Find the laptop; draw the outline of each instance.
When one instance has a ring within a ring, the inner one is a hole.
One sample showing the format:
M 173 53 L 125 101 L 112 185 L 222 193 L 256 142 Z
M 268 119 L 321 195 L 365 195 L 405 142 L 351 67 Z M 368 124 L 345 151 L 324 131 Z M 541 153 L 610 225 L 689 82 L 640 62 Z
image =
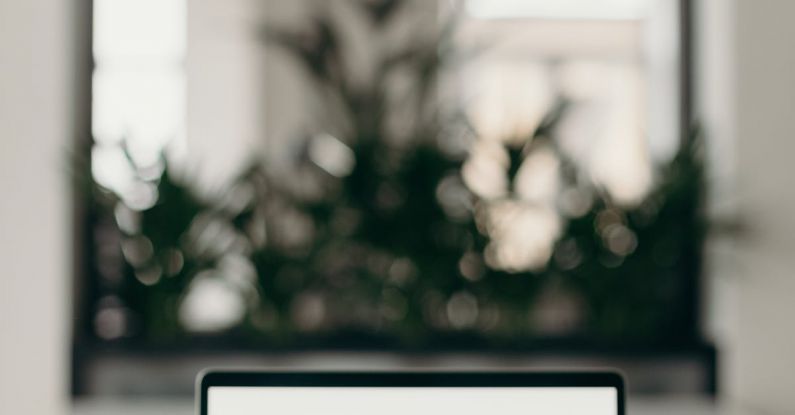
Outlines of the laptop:
M 621 376 L 613 372 L 556 373 L 515 372 L 333 372 L 209 371 L 200 375 L 197 384 L 197 403 L 200 415 L 483 415 L 487 414 L 508 415 L 624 415 L 624 384 Z

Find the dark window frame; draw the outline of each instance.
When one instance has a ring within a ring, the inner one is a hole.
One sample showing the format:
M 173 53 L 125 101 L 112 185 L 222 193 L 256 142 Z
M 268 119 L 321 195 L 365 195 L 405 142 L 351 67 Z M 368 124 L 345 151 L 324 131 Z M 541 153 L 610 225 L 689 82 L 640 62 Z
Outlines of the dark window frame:
M 683 328 L 695 341 L 690 344 L 643 346 L 630 345 L 618 348 L 608 345 L 593 344 L 584 339 L 568 339 L 541 341 L 504 348 L 484 348 L 480 342 L 453 336 L 443 338 L 429 347 L 419 350 L 410 350 L 374 339 L 365 340 L 347 337 L 329 339 L 323 344 L 312 344 L 287 350 L 226 340 L 216 341 L 210 339 L 197 341 L 191 351 L 170 347 L 156 347 L 130 342 L 103 342 L 93 336 L 92 316 L 95 302 L 100 291 L 96 267 L 94 231 L 100 218 L 97 210 L 81 196 L 83 190 L 78 182 L 73 189 L 73 284 L 72 367 L 71 376 L 73 396 L 85 395 L 87 391 L 86 369 L 99 357 L 150 356 L 154 358 L 196 354 L 212 354 L 219 355 L 242 351 L 270 354 L 323 351 L 357 352 L 361 351 L 440 355 L 453 352 L 471 352 L 489 356 L 509 356 L 541 354 L 552 352 L 566 356 L 579 356 L 589 354 L 613 358 L 628 356 L 647 361 L 675 356 L 694 356 L 709 373 L 705 393 L 713 394 L 717 393 L 717 353 L 714 347 L 704 341 L 701 331 L 702 317 L 702 257 L 693 258 L 687 265 L 689 286 L 683 294 L 688 298 L 686 314 L 693 316 L 688 327 Z M 93 140 L 91 132 L 92 78 L 95 64 L 92 50 L 93 0 L 81 0 L 75 8 L 75 18 L 87 23 L 80 26 L 77 63 L 81 69 L 76 85 L 83 100 L 79 103 L 81 116 L 77 123 L 75 145 L 77 157 L 89 160 Z M 693 11 L 696 0 L 679 0 L 679 41 L 680 55 L 678 72 L 680 81 L 679 100 L 679 119 L 682 144 L 689 142 L 694 122 L 693 61 Z

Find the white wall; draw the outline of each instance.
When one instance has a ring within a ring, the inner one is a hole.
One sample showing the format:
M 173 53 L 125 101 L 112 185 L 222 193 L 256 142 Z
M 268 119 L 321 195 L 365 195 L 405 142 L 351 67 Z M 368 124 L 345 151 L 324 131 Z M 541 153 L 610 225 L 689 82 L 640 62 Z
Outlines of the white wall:
M 74 122 L 71 112 L 76 106 L 70 95 L 74 84 L 72 64 L 76 54 L 72 44 L 75 19 L 71 12 L 80 9 L 75 2 L 50 0 L 0 0 L 0 401 L 3 414 L 56 414 L 64 412 L 68 389 L 68 307 L 70 266 L 67 250 L 70 245 L 68 237 L 70 208 L 67 195 L 68 185 L 66 170 L 67 144 L 73 133 Z
M 736 165 L 735 80 L 736 64 L 734 19 L 735 5 L 734 0 L 697 0 L 694 12 L 694 65 L 694 84 L 697 113 L 695 117 L 703 126 L 707 142 L 707 158 L 710 188 L 709 209 L 712 219 L 719 221 L 734 221 L 738 214 L 736 203 Z M 712 234 L 706 248 L 704 307 L 705 321 L 704 330 L 707 336 L 720 347 L 720 386 L 723 391 L 733 382 L 733 372 L 730 363 L 732 350 L 729 339 L 736 334 L 738 277 L 737 273 L 736 246 L 734 235 Z
M 748 234 L 739 244 L 743 273 L 740 280 L 738 333 L 735 344 L 736 394 L 760 407 L 795 414 L 795 400 L 792 395 L 795 384 L 795 329 L 792 319 L 795 314 L 795 214 L 795 187 L 792 182 L 795 148 L 795 26 L 795 2 L 787 0 L 745 0 L 737 2 L 736 18 L 737 38 L 737 182 L 740 211 L 750 226 Z
M 792 391 L 795 387 L 795 329 L 791 320 L 795 313 L 795 217 L 795 188 L 792 183 L 795 148 L 795 28 L 792 21 L 795 11 L 795 2 L 787 0 L 702 0 L 698 21 L 700 74 L 701 114 L 709 134 L 715 177 L 720 179 L 715 199 L 719 216 L 726 213 L 740 221 L 745 229 L 732 241 L 719 237 L 712 247 L 711 264 L 713 303 L 713 327 L 722 347 L 725 390 L 731 399 L 770 413 L 795 413 Z

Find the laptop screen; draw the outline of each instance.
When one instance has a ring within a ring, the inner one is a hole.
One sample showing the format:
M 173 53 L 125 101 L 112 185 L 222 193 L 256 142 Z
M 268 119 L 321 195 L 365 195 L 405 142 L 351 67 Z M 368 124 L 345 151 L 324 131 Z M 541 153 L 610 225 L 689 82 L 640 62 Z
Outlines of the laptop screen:
M 541 414 L 548 415 L 619 415 L 617 388 L 608 386 L 558 387 L 535 386 L 531 387 L 354 387 L 319 386 L 303 387 L 262 386 L 210 386 L 207 390 L 207 415 L 417 415 L 443 414 L 458 415 L 482 415 L 486 414 L 513 415 Z

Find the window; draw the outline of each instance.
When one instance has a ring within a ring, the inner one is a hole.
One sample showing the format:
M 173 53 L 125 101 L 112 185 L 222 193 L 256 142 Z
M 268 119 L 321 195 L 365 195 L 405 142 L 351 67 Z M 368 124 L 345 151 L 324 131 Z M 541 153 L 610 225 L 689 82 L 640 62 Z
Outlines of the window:
M 382 1 L 336 3 L 286 2 L 224 2 L 95 0 L 92 175 L 96 185 L 91 195 L 89 265 L 83 296 L 85 315 L 77 334 L 79 390 L 92 391 L 124 383 L 104 367 L 149 353 L 217 353 L 254 348 L 280 352 L 303 349 L 434 350 L 600 350 L 626 347 L 657 353 L 686 349 L 703 358 L 697 303 L 700 248 L 700 170 L 692 143 L 681 138 L 683 87 L 678 3 L 652 0 L 553 1 L 472 0 L 461 2 L 456 31 L 446 32 L 447 3 Z M 234 168 L 221 182 L 211 164 L 191 164 L 216 156 Z
M 94 0 L 94 39 L 93 52 L 95 64 L 93 80 L 93 135 L 96 143 L 92 151 L 92 173 L 98 183 L 120 195 L 126 204 L 139 209 L 149 208 L 156 198 L 148 188 L 135 178 L 126 161 L 127 157 L 138 167 L 156 169 L 161 168 L 161 154 L 169 147 L 169 154 L 176 157 L 184 151 L 185 139 L 186 84 L 184 62 L 186 50 L 186 2 L 182 0 L 150 1 Z

